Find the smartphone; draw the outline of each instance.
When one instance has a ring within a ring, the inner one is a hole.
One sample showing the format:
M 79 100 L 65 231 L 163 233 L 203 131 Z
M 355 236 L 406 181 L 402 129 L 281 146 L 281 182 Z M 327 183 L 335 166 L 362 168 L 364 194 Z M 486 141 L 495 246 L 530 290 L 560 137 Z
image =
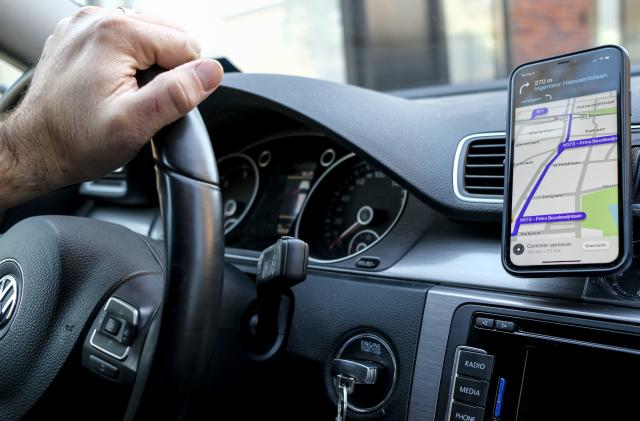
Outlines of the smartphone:
M 517 67 L 510 76 L 505 167 L 505 191 L 503 217 L 502 257 L 504 269 L 517 276 L 576 276 L 613 274 L 623 271 L 631 262 L 631 190 L 629 56 L 620 46 L 604 46 L 588 50 L 529 63 Z

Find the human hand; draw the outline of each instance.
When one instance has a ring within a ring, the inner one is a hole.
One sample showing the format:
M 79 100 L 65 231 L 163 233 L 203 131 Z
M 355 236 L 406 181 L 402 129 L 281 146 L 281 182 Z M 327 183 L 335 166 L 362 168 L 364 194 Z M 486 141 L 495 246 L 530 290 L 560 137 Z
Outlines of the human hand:
M 218 61 L 200 59 L 200 48 L 196 40 L 179 27 L 149 15 L 90 7 L 81 8 L 73 17 L 61 20 L 54 33 L 48 38 L 30 86 L 22 102 L 0 125 L 0 185 L 0 200 L 3 206 L 25 200 L 37 194 L 66 185 L 99 177 L 120 166 L 127 161 L 161 128 L 187 113 L 214 91 L 221 82 L 223 71 Z M 155 65 L 168 70 L 141 88 L 137 84 L 136 73 Z M 9 185 L 12 194 L 3 194 Z

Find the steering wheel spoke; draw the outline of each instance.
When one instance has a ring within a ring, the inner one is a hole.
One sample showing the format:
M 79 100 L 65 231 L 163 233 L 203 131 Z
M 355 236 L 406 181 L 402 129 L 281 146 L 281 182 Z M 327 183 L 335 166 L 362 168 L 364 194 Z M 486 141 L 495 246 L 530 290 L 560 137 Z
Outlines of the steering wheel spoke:
M 16 307 L 7 324 L 8 328 L 0 342 L 0 370 L 3 374 L 0 383 L 0 406 L 3 411 L 2 419 L 18 419 L 36 402 L 56 376 L 90 323 L 96 310 L 114 291 L 126 293 L 135 285 L 153 283 L 154 288 L 148 287 L 146 291 L 156 290 L 156 307 L 163 293 L 164 279 L 161 258 L 148 240 L 123 227 L 104 222 L 69 216 L 41 216 L 27 219 L 15 225 L 0 238 L 0 260 L 9 261 L 19 267 L 20 277 L 18 284 Z M 149 318 L 149 307 L 136 303 L 139 307 L 140 325 Z M 125 298 L 133 301 L 135 296 L 129 293 Z M 132 348 L 140 345 L 134 342 Z

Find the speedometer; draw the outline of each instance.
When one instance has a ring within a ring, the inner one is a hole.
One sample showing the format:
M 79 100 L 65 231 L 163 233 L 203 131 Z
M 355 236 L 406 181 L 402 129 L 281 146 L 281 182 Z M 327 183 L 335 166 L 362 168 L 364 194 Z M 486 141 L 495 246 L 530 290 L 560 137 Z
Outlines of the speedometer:
M 318 181 L 310 193 L 300 214 L 296 228 L 296 236 L 310 244 L 310 257 L 318 261 L 337 261 L 346 259 L 363 252 L 378 242 L 389 232 L 401 215 L 406 201 L 407 191 L 374 167 L 352 154 L 336 162 Z

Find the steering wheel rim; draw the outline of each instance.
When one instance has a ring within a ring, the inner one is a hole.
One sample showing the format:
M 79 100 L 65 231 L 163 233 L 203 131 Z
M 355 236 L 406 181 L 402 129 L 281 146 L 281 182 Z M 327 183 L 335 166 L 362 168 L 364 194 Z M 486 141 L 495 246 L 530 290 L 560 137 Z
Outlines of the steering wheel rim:
M 216 161 L 208 131 L 197 108 L 158 132 L 152 141 L 153 155 L 160 206 L 164 224 L 166 261 L 164 298 L 162 308 L 159 336 L 149 335 L 145 343 L 145 352 L 153 357 L 148 385 L 146 375 L 138 376 L 125 418 L 182 419 L 188 414 L 190 404 L 206 380 L 217 329 L 224 270 L 224 241 L 222 199 Z M 0 98 L 0 113 L 12 108 L 25 92 L 32 74 L 30 69 Z
M 216 162 L 208 132 L 197 107 L 179 120 L 161 130 L 152 141 L 159 196 L 164 225 L 166 254 L 168 263 L 167 282 L 158 349 L 162 352 L 156 358 L 152 377 L 160 387 L 148 399 L 153 402 L 153 413 L 181 420 L 188 412 L 189 404 L 205 382 L 216 336 L 224 273 L 224 252 L 223 205 Z

